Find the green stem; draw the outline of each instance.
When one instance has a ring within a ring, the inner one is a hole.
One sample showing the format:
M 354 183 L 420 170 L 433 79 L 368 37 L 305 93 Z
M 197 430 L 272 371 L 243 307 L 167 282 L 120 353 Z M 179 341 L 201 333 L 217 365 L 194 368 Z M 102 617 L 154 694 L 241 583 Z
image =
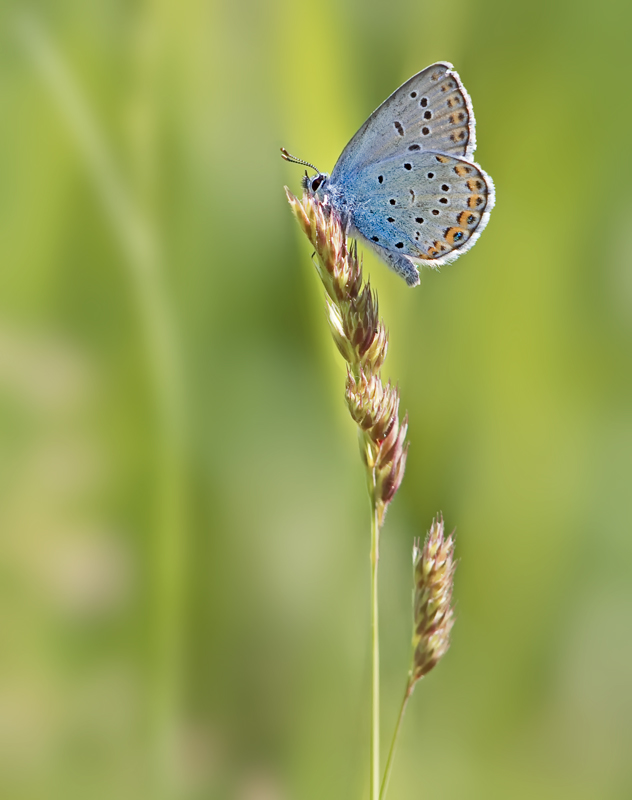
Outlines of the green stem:
M 413 691 L 414 685 L 409 680 L 407 684 L 391 744 L 386 765 L 385 771 L 379 796 L 379 800 L 385 800 L 390 778 L 394 754 L 402 722 L 408 701 Z
M 373 474 L 372 498 L 371 553 L 371 623 L 372 645 L 372 698 L 371 721 L 370 768 L 370 800 L 379 800 L 380 770 L 379 724 L 380 719 L 379 672 L 378 602 L 378 571 L 379 549 L 379 519 L 375 488 L 375 475 Z

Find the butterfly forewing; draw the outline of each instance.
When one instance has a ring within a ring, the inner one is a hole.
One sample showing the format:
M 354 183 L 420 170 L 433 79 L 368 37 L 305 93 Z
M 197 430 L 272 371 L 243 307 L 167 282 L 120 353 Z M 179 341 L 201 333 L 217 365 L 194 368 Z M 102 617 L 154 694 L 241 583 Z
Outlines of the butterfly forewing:
M 373 246 L 434 265 L 446 263 L 470 248 L 485 226 L 494 201 L 494 191 L 492 182 L 479 166 L 470 161 L 441 153 L 415 151 L 403 156 L 398 155 L 368 165 L 349 182 L 347 192 L 352 201 L 352 220 L 355 227 Z
M 397 89 L 369 118 L 347 145 L 334 168 L 332 175 L 332 181 L 344 180 L 353 172 L 363 169 L 367 163 L 387 158 L 396 153 L 434 151 L 461 156 L 470 157 L 475 150 L 475 121 L 469 97 L 457 74 L 447 62 L 440 62 L 423 70 Z

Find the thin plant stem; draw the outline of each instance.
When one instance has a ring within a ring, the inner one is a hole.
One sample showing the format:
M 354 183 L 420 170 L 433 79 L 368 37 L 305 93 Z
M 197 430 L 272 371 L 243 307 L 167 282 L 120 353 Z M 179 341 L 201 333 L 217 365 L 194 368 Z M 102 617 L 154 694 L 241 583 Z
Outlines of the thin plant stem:
M 375 495 L 375 473 L 372 474 L 373 483 L 371 495 L 372 507 L 371 542 L 371 622 L 372 644 L 372 694 L 371 717 L 370 770 L 370 800 L 379 800 L 380 792 L 380 693 L 379 678 L 379 638 L 378 615 L 378 574 L 379 552 L 379 513 Z
M 379 800 L 385 800 L 386 795 L 388 788 L 395 750 L 402 722 L 409 699 L 412 694 L 414 686 L 409 679 L 407 684 L 393 736 L 388 756 L 383 779 L 379 796 Z

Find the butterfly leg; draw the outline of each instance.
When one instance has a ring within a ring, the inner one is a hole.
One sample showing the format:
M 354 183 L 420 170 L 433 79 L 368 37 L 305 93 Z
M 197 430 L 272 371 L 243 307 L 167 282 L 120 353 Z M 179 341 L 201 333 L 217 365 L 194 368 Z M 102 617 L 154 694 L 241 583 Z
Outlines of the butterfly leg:
M 380 257 L 384 260 L 391 269 L 404 278 L 408 286 L 413 287 L 420 283 L 420 279 L 418 270 L 412 261 L 406 257 L 394 254 L 380 247 L 379 252 Z

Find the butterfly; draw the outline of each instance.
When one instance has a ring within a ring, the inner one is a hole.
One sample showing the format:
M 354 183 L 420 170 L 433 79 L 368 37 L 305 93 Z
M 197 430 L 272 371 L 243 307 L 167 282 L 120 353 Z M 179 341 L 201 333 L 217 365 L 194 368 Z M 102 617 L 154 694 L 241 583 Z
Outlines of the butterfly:
M 453 261 L 472 247 L 487 224 L 495 199 L 494 181 L 471 159 L 476 147 L 475 122 L 471 101 L 457 73 L 449 62 L 437 62 L 413 76 L 388 97 L 369 117 L 343 150 L 330 175 L 318 171 L 313 165 L 292 156 L 282 148 L 285 160 L 310 166 L 318 175 L 303 177 L 303 189 L 338 212 L 349 235 L 366 241 L 390 268 L 403 277 L 409 286 L 419 285 L 419 266 L 438 267 Z

